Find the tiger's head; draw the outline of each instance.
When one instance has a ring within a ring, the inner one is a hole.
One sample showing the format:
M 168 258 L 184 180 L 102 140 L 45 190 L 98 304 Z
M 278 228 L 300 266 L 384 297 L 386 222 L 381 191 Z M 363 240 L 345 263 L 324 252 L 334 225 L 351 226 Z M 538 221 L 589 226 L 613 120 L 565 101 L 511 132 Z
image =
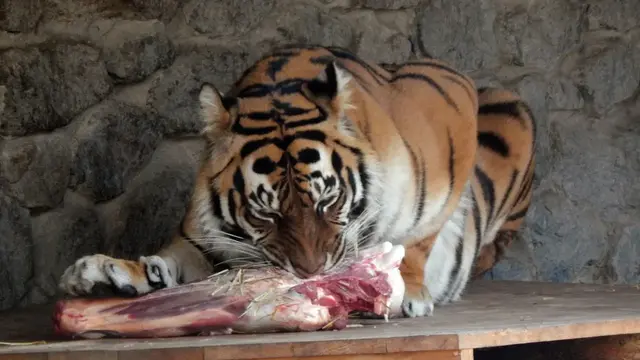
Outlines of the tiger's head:
M 206 125 L 204 132 L 208 147 L 205 169 L 213 223 L 199 226 L 209 233 L 211 252 L 225 251 L 222 257 L 234 263 L 270 262 L 302 277 L 329 272 L 350 257 L 366 238 L 372 216 L 371 185 L 375 178 L 376 156 L 358 124 L 358 110 L 355 104 L 359 89 L 348 72 L 339 66 L 330 55 L 309 51 L 294 54 L 274 55 L 263 58 L 243 74 L 232 90 L 224 96 L 211 84 L 203 84 L 199 96 L 202 116 Z

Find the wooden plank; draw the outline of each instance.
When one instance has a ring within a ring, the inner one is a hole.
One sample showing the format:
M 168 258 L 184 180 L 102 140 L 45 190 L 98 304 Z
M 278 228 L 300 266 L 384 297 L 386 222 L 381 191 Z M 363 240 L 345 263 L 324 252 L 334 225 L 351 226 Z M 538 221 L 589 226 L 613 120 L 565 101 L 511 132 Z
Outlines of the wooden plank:
M 482 282 L 482 293 L 473 300 L 479 306 L 474 309 L 468 308 L 461 310 L 460 315 L 468 315 L 474 326 L 458 327 L 459 344 L 460 348 L 481 348 L 517 344 L 627 334 L 640 334 L 640 287 L 634 286 L 571 284 L 491 282 Z M 475 323 L 479 309 L 485 309 L 481 327 Z
M 515 345 L 483 349 L 477 350 L 475 355 L 477 360 L 509 360 L 513 359 L 524 360 L 640 360 L 640 335 L 621 335 L 619 336 L 610 336 L 590 338 Z
M 328 356 L 445 350 L 470 349 L 563 339 L 640 333 L 640 287 L 626 286 L 484 281 L 476 281 L 470 288 L 468 293 L 457 303 L 437 308 L 433 317 L 412 319 L 393 319 L 386 323 L 379 320 L 360 321 L 361 326 L 338 331 L 251 335 L 241 335 L 138 340 L 134 339 L 65 341 L 55 341 L 42 345 L 0 347 L 0 353 L 30 353 L 72 351 L 118 351 L 123 353 L 134 350 L 186 348 L 203 348 L 205 359 L 248 359 L 257 355 L 269 358 L 311 356 Z M 42 326 L 43 319 L 23 317 L 20 322 L 10 321 L 9 314 L 0 314 L 0 334 L 11 333 L 14 338 L 25 340 L 39 340 L 29 336 L 31 326 Z M 24 329 L 3 329 L 6 324 L 21 325 Z
M 119 351 L 117 360 L 204 360 L 204 350 L 201 348 L 175 348 L 173 349 L 143 350 L 125 351 Z
M 205 348 L 205 360 L 231 360 L 288 358 L 318 356 L 346 356 L 372 354 L 370 355 L 393 353 L 421 351 L 426 348 L 437 351 L 442 350 L 458 350 L 456 337 L 450 336 L 434 336 L 424 337 L 420 336 L 414 337 L 410 336 L 402 338 L 394 338 L 381 341 L 376 339 L 366 340 L 353 340 L 339 341 L 329 340 L 304 342 L 268 343 L 256 344 L 240 347 L 231 345 L 227 346 L 211 346 Z M 336 332 L 330 333 L 325 334 L 335 334 Z
M 79 352 L 60 352 L 48 354 L 48 360 L 85 360 L 89 359 L 94 360 L 119 360 L 117 352 L 104 352 L 84 351 Z
M 0 360 L 45 360 L 49 359 L 46 353 L 28 353 L 26 354 L 6 354 L 4 355 L 0 354 Z
M 410 352 L 405 352 L 382 354 L 354 355 L 319 356 L 302 356 L 292 357 L 274 358 L 271 360 L 473 360 L 473 350 L 464 350 L 460 351 L 456 350 L 449 350 L 447 351 Z

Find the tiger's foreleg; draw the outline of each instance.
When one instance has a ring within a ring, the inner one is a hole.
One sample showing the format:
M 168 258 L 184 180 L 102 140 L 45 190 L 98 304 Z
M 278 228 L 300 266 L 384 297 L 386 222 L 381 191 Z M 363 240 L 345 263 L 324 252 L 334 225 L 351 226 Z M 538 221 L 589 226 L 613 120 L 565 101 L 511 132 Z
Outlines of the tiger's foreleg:
M 414 243 L 405 247 L 405 256 L 400 266 L 400 271 L 405 284 L 405 293 L 402 306 L 404 315 L 409 317 L 432 316 L 434 308 L 434 302 L 426 285 L 425 273 L 425 269 L 428 256 L 435 242 L 436 236 L 434 235 Z
M 149 256 L 142 256 L 136 261 L 115 258 L 101 254 L 95 254 L 82 257 L 64 271 L 59 283 L 59 287 L 64 293 L 75 296 L 97 295 L 137 296 L 159 289 L 176 286 L 178 284 L 201 279 L 212 273 L 212 266 L 197 248 L 180 236 L 176 236 L 170 244 L 160 250 L 157 254 Z

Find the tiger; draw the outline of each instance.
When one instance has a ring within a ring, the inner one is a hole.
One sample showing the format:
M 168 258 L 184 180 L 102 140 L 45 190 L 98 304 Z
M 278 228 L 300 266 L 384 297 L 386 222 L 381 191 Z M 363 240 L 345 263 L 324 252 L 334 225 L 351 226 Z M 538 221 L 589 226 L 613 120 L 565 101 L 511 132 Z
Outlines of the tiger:
M 529 207 L 534 166 L 534 121 L 528 105 L 512 91 L 496 88 L 477 88 L 472 79 L 441 60 L 425 57 L 391 67 L 368 61 L 343 48 L 317 45 L 277 47 L 247 68 L 225 95 L 211 83 L 202 83 L 197 97 L 205 147 L 187 210 L 170 242 L 154 254 L 146 254 L 134 260 L 99 254 L 81 256 L 63 272 L 58 287 L 69 296 L 98 295 L 106 290 L 120 296 L 136 296 L 202 279 L 223 268 L 275 265 L 305 279 L 337 271 L 364 250 L 384 241 L 404 245 L 406 255 L 399 267 L 406 287 L 401 309 L 404 317 L 432 316 L 435 306 L 457 300 L 466 289 L 477 257 L 494 252 L 496 234 L 518 230 Z

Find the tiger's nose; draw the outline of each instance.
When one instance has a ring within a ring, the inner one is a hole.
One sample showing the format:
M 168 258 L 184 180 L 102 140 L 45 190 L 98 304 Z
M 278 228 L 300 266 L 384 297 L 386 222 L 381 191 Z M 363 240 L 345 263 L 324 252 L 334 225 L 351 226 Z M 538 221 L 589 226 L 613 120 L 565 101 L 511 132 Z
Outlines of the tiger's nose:
M 326 259 L 326 255 L 322 255 L 320 256 L 303 258 L 292 265 L 295 271 L 297 276 L 304 279 L 310 278 L 323 272 Z

